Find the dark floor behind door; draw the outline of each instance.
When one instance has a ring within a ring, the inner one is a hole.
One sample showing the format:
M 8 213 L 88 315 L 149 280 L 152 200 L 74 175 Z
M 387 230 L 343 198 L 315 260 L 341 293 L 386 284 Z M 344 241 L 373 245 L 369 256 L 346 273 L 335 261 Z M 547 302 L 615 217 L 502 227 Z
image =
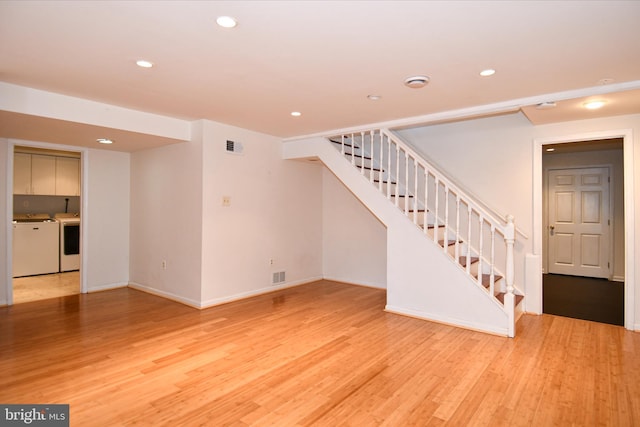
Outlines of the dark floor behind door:
M 544 274 L 543 279 L 543 313 L 624 326 L 624 283 L 594 278 L 549 274 Z

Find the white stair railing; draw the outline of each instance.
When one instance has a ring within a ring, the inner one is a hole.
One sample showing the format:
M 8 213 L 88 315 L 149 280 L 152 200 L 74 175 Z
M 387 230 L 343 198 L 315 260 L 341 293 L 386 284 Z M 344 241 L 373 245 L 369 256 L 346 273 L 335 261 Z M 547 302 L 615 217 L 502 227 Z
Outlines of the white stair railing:
M 386 129 L 375 129 L 345 134 L 330 139 L 347 159 L 398 208 L 429 238 L 439 245 L 472 279 L 504 308 L 509 317 L 509 328 L 515 328 L 514 259 L 515 227 L 513 216 L 507 216 L 506 221 L 498 219 L 448 178 L 425 160 L 410 147 Z M 508 335 L 513 336 L 515 330 L 510 330 Z

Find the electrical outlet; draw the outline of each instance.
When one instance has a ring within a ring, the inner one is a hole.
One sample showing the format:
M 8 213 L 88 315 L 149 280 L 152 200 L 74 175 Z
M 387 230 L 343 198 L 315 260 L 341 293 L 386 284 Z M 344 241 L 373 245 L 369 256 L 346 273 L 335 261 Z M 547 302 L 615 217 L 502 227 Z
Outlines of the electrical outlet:
M 274 265 L 274 260 L 272 257 L 270 260 L 270 265 Z
M 223 196 L 222 199 L 222 206 L 227 207 L 229 207 L 231 203 L 231 199 L 230 196 Z
M 166 260 L 162 260 L 161 265 L 163 270 L 166 270 L 167 264 Z

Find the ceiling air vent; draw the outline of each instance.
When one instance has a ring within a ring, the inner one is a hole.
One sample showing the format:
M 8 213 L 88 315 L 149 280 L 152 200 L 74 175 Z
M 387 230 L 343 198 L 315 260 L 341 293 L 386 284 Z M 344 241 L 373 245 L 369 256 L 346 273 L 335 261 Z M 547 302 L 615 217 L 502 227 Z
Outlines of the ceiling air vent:
M 243 150 L 242 144 L 231 140 L 227 140 L 226 143 L 226 151 L 230 153 L 239 154 L 241 154 Z

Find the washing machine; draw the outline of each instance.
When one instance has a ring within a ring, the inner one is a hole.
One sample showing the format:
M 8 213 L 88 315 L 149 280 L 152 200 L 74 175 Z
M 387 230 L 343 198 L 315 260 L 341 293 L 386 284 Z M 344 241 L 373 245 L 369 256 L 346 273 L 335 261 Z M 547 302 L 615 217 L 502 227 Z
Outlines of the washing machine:
M 59 254 L 59 271 L 64 272 L 78 270 L 80 269 L 80 215 L 71 213 L 59 213 L 54 215 L 54 219 L 59 223 L 59 241 L 60 247 Z

